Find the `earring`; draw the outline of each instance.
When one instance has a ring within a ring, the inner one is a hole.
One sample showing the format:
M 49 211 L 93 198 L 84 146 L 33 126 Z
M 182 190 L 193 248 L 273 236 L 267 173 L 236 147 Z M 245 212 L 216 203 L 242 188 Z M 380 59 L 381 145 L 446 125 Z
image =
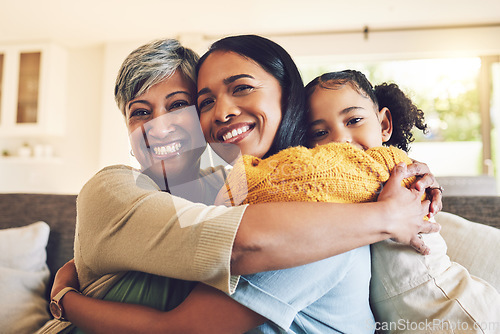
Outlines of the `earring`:
M 132 149 L 130 151 L 130 155 L 134 157 L 135 157 L 135 156 Z

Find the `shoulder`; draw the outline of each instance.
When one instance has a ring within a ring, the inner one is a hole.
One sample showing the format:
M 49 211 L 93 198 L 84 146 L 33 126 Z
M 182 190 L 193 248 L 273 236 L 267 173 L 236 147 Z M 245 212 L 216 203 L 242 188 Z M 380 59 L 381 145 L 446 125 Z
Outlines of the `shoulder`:
M 101 198 L 107 194 L 118 194 L 123 197 L 138 191 L 145 192 L 158 191 L 160 190 L 153 180 L 136 169 L 132 167 L 124 165 L 114 165 L 103 168 L 99 171 L 89 180 L 85 184 L 78 195 L 78 200 L 81 201 L 85 198 Z
M 121 184 L 132 184 L 136 186 L 142 186 L 147 185 L 147 188 L 154 188 L 156 191 L 158 188 L 153 180 L 139 170 L 127 165 L 112 165 L 103 168 L 94 175 L 87 183 L 84 187 L 91 185 L 100 184 L 100 185 L 105 184 L 111 185 L 116 183 Z

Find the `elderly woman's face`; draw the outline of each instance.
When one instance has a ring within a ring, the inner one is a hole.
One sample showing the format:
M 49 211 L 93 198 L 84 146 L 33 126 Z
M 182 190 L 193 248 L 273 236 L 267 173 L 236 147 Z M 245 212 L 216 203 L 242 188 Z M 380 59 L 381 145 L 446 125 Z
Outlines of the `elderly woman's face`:
M 182 173 L 188 173 L 196 168 L 199 164 L 200 156 L 205 147 L 205 141 L 202 134 L 196 109 L 194 105 L 195 87 L 177 71 L 173 76 L 153 86 L 145 93 L 128 102 L 125 109 L 125 116 L 134 155 L 144 170 L 148 170 L 148 174 L 157 178 L 162 178 L 166 172 L 167 177 L 182 178 Z
M 216 51 L 209 55 L 199 70 L 198 79 L 198 94 L 197 103 L 200 114 L 200 122 L 206 139 L 218 154 L 228 162 L 232 162 L 236 158 L 238 153 L 262 157 L 269 151 L 282 118 L 281 101 L 281 87 L 278 81 L 255 62 L 236 53 Z

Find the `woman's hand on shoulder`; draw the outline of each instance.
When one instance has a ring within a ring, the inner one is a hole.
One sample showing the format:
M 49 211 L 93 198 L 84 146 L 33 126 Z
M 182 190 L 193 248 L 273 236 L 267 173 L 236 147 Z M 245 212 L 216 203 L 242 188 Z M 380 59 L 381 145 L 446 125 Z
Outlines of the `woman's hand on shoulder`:
M 413 187 L 409 190 L 401 185 L 402 180 L 411 176 L 416 171 L 409 171 L 405 164 L 401 163 L 394 168 L 389 179 L 382 190 L 377 201 L 386 203 L 386 211 L 388 219 L 388 232 L 392 239 L 398 242 L 410 245 L 422 254 L 429 254 L 429 249 L 418 236 L 419 233 L 429 233 L 439 231 L 440 225 L 424 220 L 424 217 L 429 214 L 429 200 L 421 200 L 425 192 L 425 187 Z M 423 182 L 428 182 L 430 181 L 427 177 Z

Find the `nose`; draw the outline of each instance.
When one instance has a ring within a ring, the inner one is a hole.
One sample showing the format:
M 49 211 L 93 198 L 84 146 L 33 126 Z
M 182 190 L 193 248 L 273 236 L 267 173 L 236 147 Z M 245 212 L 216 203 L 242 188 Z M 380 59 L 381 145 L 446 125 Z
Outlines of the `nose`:
M 214 115 L 216 123 L 223 123 L 228 122 L 232 118 L 237 116 L 241 114 L 241 110 L 234 103 L 230 98 L 220 97 L 216 102 L 214 108 Z
M 175 115 L 171 114 L 165 114 L 158 116 L 153 119 L 145 124 L 146 133 L 150 136 L 157 138 L 164 138 L 171 133 L 175 131 Z
M 334 129 L 336 130 L 332 131 L 332 141 L 338 143 L 348 143 L 352 142 L 352 139 L 349 132 L 341 129 Z

